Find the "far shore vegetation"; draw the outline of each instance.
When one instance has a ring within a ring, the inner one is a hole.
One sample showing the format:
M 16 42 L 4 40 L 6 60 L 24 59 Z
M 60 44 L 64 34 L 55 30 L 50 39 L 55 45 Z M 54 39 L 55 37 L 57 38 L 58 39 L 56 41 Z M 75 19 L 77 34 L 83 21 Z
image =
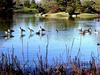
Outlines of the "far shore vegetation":
M 42 1 L 38 3 L 37 4 L 35 0 L 32 0 L 30 3 L 30 0 L 23 1 L 17 0 L 9 0 L 9 3 L 8 0 L 4 0 L 0 1 L 0 15 L 7 15 L 5 14 L 3 13 L 7 13 L 8 16 L 9 15 L 8 12 L 20 13 L 31 14 L 37 14 L 35 15 L 39 17 L 50 18 L 59 18 L 63 19 L 61 18 L 65 19 L 71 17 L 69 18 L 74 17 L 76 17 L 74 16 L 81 18 L 91 18 L 100 17 L 100 4 L 99 6 L 100 2 L 99 0 L 83 0 L 85 1 L 77 0 L 40 0 Z

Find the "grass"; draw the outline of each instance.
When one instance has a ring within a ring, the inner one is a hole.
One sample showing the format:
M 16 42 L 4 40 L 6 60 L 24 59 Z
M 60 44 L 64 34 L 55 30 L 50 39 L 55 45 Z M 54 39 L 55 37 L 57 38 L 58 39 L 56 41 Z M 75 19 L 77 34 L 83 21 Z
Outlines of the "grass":
M 35 14 L 36 17 L 51 18 L 58 19 L 68 19 L 69 15 L 69 14 L 64 12 L 52 13 L 47 13 L 42 15 L 40 14 L 42 13 L 38 14 L 37 15 L 38 11 L 39 10 L 35 9 L 25 7 L 23 8 L 14 10 L 15 13 L 25 13 L 30 14 L 28 13 Z M 98 16 L 96 14 L 86 13 L 80 13 L 82 14 L 78 15 L 79 18 L 84 19 L 96 18 Z M 99 10 L 100 6 L 96 6 L 97 10 L 98 8 Z
M 59 19 L 68 19 L 69 16 L 68 13 L 63 12 L 60 12 L 56 13 L 49 13 L 41 15 L 40 14 L 38 15 L 35 16 L 46 18 L 50 18 Z M 76 17 L 79 17 L 77 18 L 83 19 L 87 19 L 96 18 L 98 16 L 96 14 L 86 13 L 82 13 Z M 74 16 L 74 18 L 75 18 L 75 17 Z
M 44 60 L 43 62 L 43 58 L 42 55 L 38 55 L 38 62 L 37 64 L 35 60 L 34 62 L 35 66 L 34 67 L 30 69 L 29 67 L 25 68 L 24 65 L 22 67 L 21 65 L 17 58 L 18 57 L 13 54 L 11 56 L 6 54 L 2 53 L 0 63 L 0 75 L 100 75 L 100 67 L 97 67 L 96 64 L 97 64 L 95 59 L 93 58 L 95 57 L 91 57 L 92 59 L 88 62 L 81 62 L 80 59 L 75 57 L 72 61 L 72 59 L 70 59 L 71 61 L 67 63 L 68 62 L 64 63 L 60 64 L 61 63 L 57 64 L 52 64 L 55 66 L 49 65 L 47 62 L 46 65 Z M 68 68 L 68 65 L 71 65 L 72 67 L 73 68 Z M 8 58 L 11 57 L 11 59 Z M 45 66 L 48 65 L 48 67 Z M 28 65 L 27 63 L 26 65 Z
M 29 14 L 30 13 L 35 14 L 39 12 L 37 11 L 39 10 L 35 9 L 25 7 L 23 8 L 14 10 L 15 13 L 25 13 Z
M 63 12 L 60 12 L 56 13 L 51 13 L 43 14 L 41 17 L 40 13 L 38 16 L 36 13 L 36 17 L 38 17 L 48 18 L 61 19 L 68 19 L 68 13 Z
M 72 51 L 67 47 L 67 45 L 65 45 L 66 47 L 66 53 L 67 51 L 66 55 L 67 57 L 65 58 L 69 60 L 62 63 L 53 63 L 55 64 L 50 65 L 48 62 L 48 50 L 49 42 L 49 38 L 47 38 L 48 42 L 47 40 L 46 51 L 44 59 L 42 55 L 41 56 L 41 51 L 39 47 L 39 53 L 37 55 L 38 60 L 36 61 L 35 59 L 37 58 L 33 59 L 33 63 L 30 67 L 29 64 L 29 63 L 24 62 L 24 64 L 21 64 L 21 63 L 18 59 L 14 52 L 14 48 L 12 46 L 12 52 L 11 56 L 9 52 L 6 54 L 2 53 L 4 52 L 1 53 L 0 62 L 0 75 L 100 75 L 100 66 L 98 66 L 96 65 L 98 64 L 100 65 L 100 64 L 95 61 L 97 61 L 97 58 L 96 58 L 92 56 L 91 55 L 91 60 L 86 62 L 87 61 L 80 61 L 80 59 L 77 55 L 76 57 L 72 59 L 70 55 L 70 52 L 68 51 Z M 73 39 L 71 48 L 70 49 L 74 48 L 73 47 L 74 39 Z M 56 59 L 56 61 L 55 62 L 59 61 L 63 61 L 63 60 L 59 58 L 61 60 Z M 80 38 L 80 44 L 79 51 L 81 46 L 81 41 L 82 41 Z M 78 53 L 79 55 L 79 52 Z M 28 67 L 25 67 L 26 66 Z
M 92 18 L 96 18 L 98 16 L 96 14 L 84 13 L 80 13 L 82 14 L 78 15 L 79 18 L 84 19 Z

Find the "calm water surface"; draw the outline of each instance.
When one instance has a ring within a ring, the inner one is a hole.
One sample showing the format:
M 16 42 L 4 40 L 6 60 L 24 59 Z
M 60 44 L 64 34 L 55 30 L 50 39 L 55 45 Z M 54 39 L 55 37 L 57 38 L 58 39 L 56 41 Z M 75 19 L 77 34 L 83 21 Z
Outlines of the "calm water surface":
M 96 20 L 97 19 L 87 20 L 73 20 L 55 19 L 50 19 L 36 18 L 32 15 L 21 14 L 17 15 L 14 15 L 13 19 L 10 21 L 4 20 L 0 20 L 0 54 L 3 52 L 12 54 L 12 50 L 14 50 L 14 54 L 20 59 L 20 61 L 24 62 L 28 60 L 31 64 L 33 60 L 37 60 L 37 56 L 40 52 L 44 59 L 46 55 L 46 47 L 48 42 L 48 59 L 49 63 L 53 63 L 52 61 L 56 58 L 63 60 L 65 60 L 67 55 L 69 54 L 72 58 L 78 55 L 79 56 L 81 60 L 88 60 L 92 57 L 91 56 L 99 57 L 100 49 L 100 47 L 96 45 L 98 44 L 96 43 L 100 43 L 100 34 L 95 34 L 94 31 L 96 28 L 96 31 L 100 32 L 100 21 Z M 86 29 L 91 27 L 92 29 L 92 34 L 88 34 L 84 35 L 84 36 L 80 34 L 78 29 L 81 28 Z M 4 31 L 5 31 L 10 28 L 14 30 L 15 31 L 11 34 L 15 37 L 7 38 L 2 37 L 3 34 L 4 36 Z M 47 30 L 43 33 L 46 35 L 36 35 L 36 33 L 40 28 L 40 26 L 46 29 Z M 21 26 L 25 30 L 24 35 L 26 36 L 21 36 L 20 29 Z M 34 31 L 30 36 L 30 33 L 28 27 L 32 28 Z M 79 49 L 80 47 L 80 51 Z

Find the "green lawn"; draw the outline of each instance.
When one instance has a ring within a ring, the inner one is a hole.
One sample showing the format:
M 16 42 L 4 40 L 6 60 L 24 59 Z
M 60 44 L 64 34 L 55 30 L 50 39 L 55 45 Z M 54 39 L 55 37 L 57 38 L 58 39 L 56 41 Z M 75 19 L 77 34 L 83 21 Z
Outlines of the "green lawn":
M 69 16 L 68 13 L 63 12 L 60 12 L 56 13 L 50 13 L 44 14 L 41 16 L 40 14 L 39 17 L 47 18 L 51 18 L 62 19 L 68 19 Z M 98 16 L 96 14 L 86 13 L 82 13 L 76 17 L 79 17 L 77 18 L 85 19 L 96 18 Z
M 96 14 L 86 13 L 80 13 L 82 14 L 78 15 L 79 18 L 86 19 L 92 18 L 96 18 L 98 16 Z
M 25 7 L 23 8 L 14 10 L 15 13 L 31 13 L 34 14 L 39 12 L 37 11 L 39 10 L 35 9 Z

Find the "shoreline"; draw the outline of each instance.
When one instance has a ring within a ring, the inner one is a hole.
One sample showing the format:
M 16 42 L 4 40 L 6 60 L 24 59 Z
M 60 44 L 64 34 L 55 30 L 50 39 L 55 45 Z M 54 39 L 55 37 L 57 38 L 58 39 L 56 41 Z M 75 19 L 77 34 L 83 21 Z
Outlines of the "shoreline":
M 37 14 L 35 14 L 35 17 L 50 18 L 51 19 L 68 19 L 69 18 L 69 14 L 64 12 L 59 12 L 57 13 L 49 13 L 41 15 L 41 13 Z M 77 14 L 77 18 L 74 14 L 73 16 L 72 14 L 73 18 L 86 19 L 98 18 L 100 16 L 97 14 L 86 13 L 82 13 L 78 15 Z

